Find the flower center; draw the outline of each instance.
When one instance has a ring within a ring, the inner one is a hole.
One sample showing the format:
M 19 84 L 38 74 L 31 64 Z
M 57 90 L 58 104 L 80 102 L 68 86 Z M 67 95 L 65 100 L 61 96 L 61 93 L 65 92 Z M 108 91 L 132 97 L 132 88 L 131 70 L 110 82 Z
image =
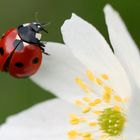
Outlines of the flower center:
M 94 140 L 97 134 L 101 140 L 105 140 L 107 138 L 112 139 L 116 137 L 122 137 L 121 134 L 123 130 L 126 121 L 126 117 L 125 114 L 126 110 L 125 105 L 127 101 L 127 97 L 122 99 L 121 95 L 120 97 L 113 87 L 111 83 L 111 79 L 110 79 L 109 75 L 102 73 L 97 76 L 96 76 L 89 70 L 87 70 L 84 76 L 85 77 L 76 77 L 75 80 L 76 84 L 80 87 L 81 91 L 83 91 L 84 95 L 74 101 L 76 106 L 80 109 L 80 112 L 75 114 L 70 114 L 70 124 L 73 125 L 73 129 L 68 132 L 68 138 L 70 138 L 70 140 L 75 140 L 79 139 L 86 140 Z
M 99 122 L 99 124 L 102 130 L 112 136 L 116 136 L 120 134 L 121 134 L 122 131 L 124 127 L 125 122 L 126 118 L 125 120 L 125 115 L 119 111 L 116 110 L 112 108 L 108 108 L 106 109 L 105 109 L 101 116 L 100 116 L 98 120 Z

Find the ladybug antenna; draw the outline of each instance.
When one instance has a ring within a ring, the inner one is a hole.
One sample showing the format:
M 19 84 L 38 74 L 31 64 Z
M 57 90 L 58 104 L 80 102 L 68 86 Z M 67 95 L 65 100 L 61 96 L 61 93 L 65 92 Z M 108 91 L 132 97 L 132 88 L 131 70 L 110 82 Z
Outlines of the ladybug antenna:
M 45 27 L 51 24 L 51 22 L 47 22 L 49 23 L 43 23 L 41 24 L 44 28 Z
M 49 23 L 41 23 L 42 29 L 44 31 L 47 33 L 49 32 L 43 27 L 45 27 L 51 24 L 51 22 L 47 22 Z
M 42 30 L 47 33 L 48 33 L 48 31 L 42 27 Z
M 38 12 L 35 12 L 34 17 L 35 17 L 35 21 L 38 23 L 40 23 L 38 17 Z

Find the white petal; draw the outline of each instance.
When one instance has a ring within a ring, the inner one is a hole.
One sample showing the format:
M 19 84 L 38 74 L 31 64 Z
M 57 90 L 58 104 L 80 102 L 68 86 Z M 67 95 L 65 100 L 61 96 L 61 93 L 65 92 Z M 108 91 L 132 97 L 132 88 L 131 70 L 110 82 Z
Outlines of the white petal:
M 129 108 L 128 117 L 128 124 L 126 128 L 126 134 L 128 137 L 127 139 L 129 140 L 138 138 L 138 137 L 140 133 L 140 124 L 139 120 L 140 116 L 140 112 L 139 108 L 140 104 L 140 99 L 139 88 L 136 86 L 140 86 L 140 74 L 139 76 L 140 70 L 140 55 L 137 47 L 135 43 L 131 37 L 126 27 L 118 13 L 115 11 L 113 9 L 110 5 L 106 5 L 104 9 L 106 21 L 109 33 L 110 39 L 116 55 L 119 59 L 126 70 L 130 76 L 130 80 L 131 79 L 133 78 L 132 82 L 133 91 L 132 96 L 132 100 Z M 137 85 L 135 85 L 135 82 L 133 82 L 135 80 L 137 83 Z
M 137 85 L 133 85 L 133 91 L 131 99 L 131 103 L 129 107 L 127 119 L 127 123 L 128 123 L 126 128 L 125 131 L 125 135 L 127 136 L 127 140 L 139 140 L 140 138 L 140 120 L 139 122 L 140 116 L 140 108 L 139 110 L 140 105 L 140 101 L 139 94 L 140 88 L 138 87 L 135 86 Z
M 50 101 L 41 103 L 37 105 L 36 105 L 29 109 L 11 117 L 9 117 L 5 124 L 3 124 L 0 128 L 0 139 L 3 140 L 66 140 L 67 138 L 67 131 L 69 130 L 68 117 L 69 112 L 76 112 L 76 108 L 73 105 L 66 102 L 62 100 L 56 99 Z
M 121 96 L 125 96 L 129 94 L 130 92 L 130 88 L 128 80 L 124 71 L 120 64 L 117 60 L 115 56 L 113 54 L 107 43 L 101 34 L 93 26 L 74 14 L 73 13 L 71 19 L 67 20 L 62 27 L 62 32 L 63 38 L 67 46 L 71 48 L 76 57 L 89 69 L 96 73 L 106 73 L 111 77 L 114 88 L 118 93 Z
M 116 55 L 117 56 L 124 67 L 125 69 L 131 77 L 132 78 L 136 81 L 139 86 L 140 86 L 140 55 L 137 46 L 133 40 L 126 27 L 124 23 L 118 13 L 109 5 L 105 6 L 104 10 L 106 21 L 106 23 L 108 28 L 109 34 L 110 39 Z
M 67 100 L 72 101 L 76 98 L 79 98 L 85 94 L 79 87 L 77 84 L 76 86 L 75 77 L 84 75 L 85 69 L 79 61 L 74 57 L 69 48 L 64 45 L 56 43 L 47 43 L 46 50 L 50 55 L 48 56 L 44 55 L 43 58 L 43 64 L 42 64 L 40 69 L 39 72 L 32 77 L 31 78 L 33 81 L 43 88 L 52 92 L 56 95 Z

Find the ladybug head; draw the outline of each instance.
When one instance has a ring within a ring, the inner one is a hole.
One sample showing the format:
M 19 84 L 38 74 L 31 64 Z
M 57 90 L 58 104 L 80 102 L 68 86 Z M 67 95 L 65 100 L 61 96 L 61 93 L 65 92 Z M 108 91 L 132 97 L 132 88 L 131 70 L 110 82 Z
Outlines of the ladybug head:
M 48 33 L 47 30 L 46 30 L 43 28 L 43 24 L 35 22 L 33 22 L 28 25 L 37 33 L 42 32 L 40 31 L 45 31 L 47 33 Z
M 19 29 L 23 32 L 27 32 L 28 31 L 32 32 L 39 33 L 42 31 L 46 32 L 47 33 L 48 33 L 47 30 L 44 29 L 44 25 L 46 24 L 42 24 L 38 22 L 34 22 L 30 23 L 27 23 L 19 26 L 18 29 Z
M 18 33 L 21 39 L 26 42 L 30 43 L 39 44 L 39 43 L 41 39 L 41 32 L 43 31 L 47 33 L 48 32 L 44 29 L 43 25 L 44 27 L 44 25 L 38 22 L 34 22 L 30 23 L 27 23 L 19 26 L 18 29 Z

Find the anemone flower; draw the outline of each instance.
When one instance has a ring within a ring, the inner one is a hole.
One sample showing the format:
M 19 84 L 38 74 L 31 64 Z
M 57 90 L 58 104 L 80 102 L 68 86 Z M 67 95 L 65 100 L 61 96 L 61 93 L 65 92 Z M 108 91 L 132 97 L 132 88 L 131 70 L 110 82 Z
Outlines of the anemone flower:
M 55 99 L 36 105 L 29 109 L 7 119 L 6 123 L 0 127 L 0 139 L 5 140 L 80 140 L 135 140 L 139 139 L 140 129 L 140 112 L 139 108 L 140 104 L 139 90 L 140 82 L 140 57 L 136 45 L 132 39 L 118 13 L 112 9 L 110 5 L 106 5 L 104 9 L 105 17 L 109 33 L 111 43 L 114 49 L 115 55 L 113 53 L 108 44 L 103 37 L 97 30 L 97 29 L 73 13 L 71 19 L 65 21 L 64 25 L 62 27 L 62 33 L 65 45 L 56 43 L 48 43 L 45 50 L 52 55 L 43 57 L 43 64 L 40 70 L 36 75 L 32 77 L 33 81 L 44 89 L 49 90 L 57 95 L 60 99 Z

